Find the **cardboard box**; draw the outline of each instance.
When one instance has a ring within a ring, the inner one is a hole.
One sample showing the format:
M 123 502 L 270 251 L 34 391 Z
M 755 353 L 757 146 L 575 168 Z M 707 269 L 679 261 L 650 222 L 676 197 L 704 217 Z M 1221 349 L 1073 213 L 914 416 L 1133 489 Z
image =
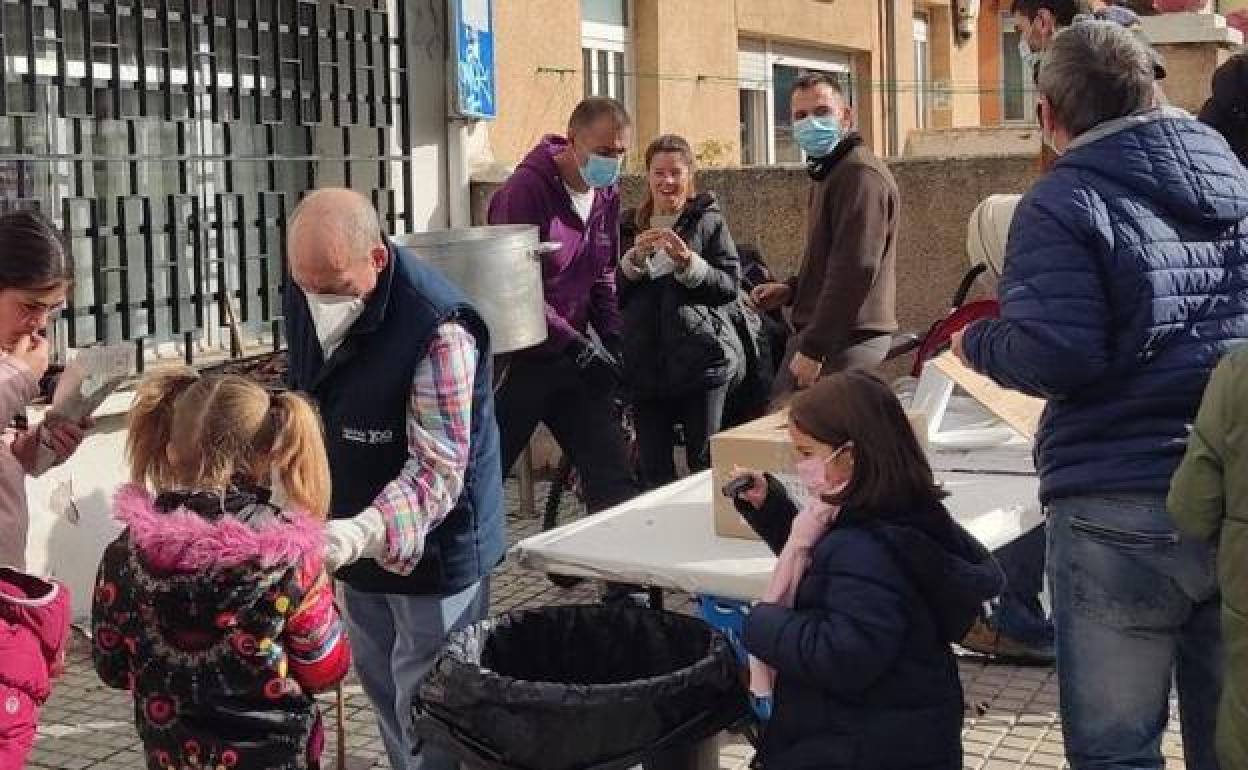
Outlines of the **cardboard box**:
M 713 487 L 713 520 L 715 533 L 720 536 L 743 539 L 760 539 L 737 512 L 732 502 L 719 492 L 731 478 L 735 467 L 749 468 L 772 474 L 783 484 L 791 497 L 800 505 L 805 502 L 806 492 L 797 475 L 794 452 L 788 436 L 788 411 L 781 411 L 715 435 L 710 441 Z M 927 448 L 922 433 L 915 426 L 925 425 L 923 414 L 907 412 L 911 427 L 920 438 L 920 445 Z
M 710 443 L 712 466 L 714 531 L 718 536 L 747 539 L 760 539 L 737 512 L 732 502 L 719 491 L 731 478 L 735 467 L 749 468 L 772 474 L 782 481 L 791 494 L 804 494 L 796 475 L 794 454 L 787 432 L 788 419 L 787 410 L 769 415 L 712 436 Z

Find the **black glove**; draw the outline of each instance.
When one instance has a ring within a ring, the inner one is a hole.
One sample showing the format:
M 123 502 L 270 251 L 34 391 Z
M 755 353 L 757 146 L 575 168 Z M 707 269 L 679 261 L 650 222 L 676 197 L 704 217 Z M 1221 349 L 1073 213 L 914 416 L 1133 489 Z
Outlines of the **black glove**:
M 594 388 L 612 390 L 620 384 L 622 377 L 618 364 L 606 353 L 586 337 L 579 337 L 567 346 L 565 352 L 584 380 Z

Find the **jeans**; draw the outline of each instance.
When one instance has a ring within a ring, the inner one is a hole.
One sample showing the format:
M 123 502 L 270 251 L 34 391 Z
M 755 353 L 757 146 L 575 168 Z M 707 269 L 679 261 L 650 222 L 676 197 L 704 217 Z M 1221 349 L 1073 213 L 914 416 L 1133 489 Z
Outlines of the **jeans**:
M 994 602 L 989 620 L 992 627 L 1003 635 L 1024 644 L 1050 647 L 1054 641 L 1053 627 L 1046 614 L 1041 599 L 1045 574 L 1046 534 L 1043 524 L 993 553 L 1007 578 L 1003 594 Z
M 365 593 L 344 585 L 343 590 L 355 668 L 364 690 L 374 707 L 391 767 L 397 770 L 454 770 L 460 766 L 455 757 L 439 748 L 414 745 L 410 732 L 413 700 L 423 679 L 443 648 L 447 634 L 483 619 L 489 608 L 489 577 L 457 593 L 444 597 Z
M 640 400 L 634 403 L 635 426 L 638 440 L 643 484 L 649 490 L 676 480 L 676 471 L 673 457 L 674 445 L 674 429 L 677 424 L 683 425 L 688 465 L 692 473 L 710 468 L 709 437 L 720 430 L 726 399 L 731 384 L 726 383 L 715 388 L 665 400 Z
M 1172 681 L 1177 683 L 1186 762 L 1188 770 L 1216 770 L 1214 731 L 1223 668 L 1213 546 L 1181 536 L 1174 528 L 1163 496 L 1072 496 L 1049 504 L 1049 575 L 1055 618 L 1062 722 L 1067 756 L 1073 770 L 1162 768 L 1160 741 L 1167 722 Z
M 610 391 L 593 389 L 563 356 L 549 357 L 520 353 L 511 359 L 496 397 L 497 420 L 499 424 L 503 469 L 509 471 L 529 441 L 539 422 L 545 423 L 579 474 L 587 508 L 591 514 L 630 499 L 640 492 L 634 480 L 623 433 Z

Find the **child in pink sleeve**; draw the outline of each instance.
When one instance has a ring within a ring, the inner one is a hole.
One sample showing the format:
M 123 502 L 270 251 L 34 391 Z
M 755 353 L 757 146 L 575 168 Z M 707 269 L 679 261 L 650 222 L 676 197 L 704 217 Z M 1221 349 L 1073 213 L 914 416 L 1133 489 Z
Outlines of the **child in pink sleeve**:
M 69 628 L 70 600 L 65 585 L 53 580 L 41 579 L 8 567 L 0 567 L 0 770 L 17 770 L 23 767 L 34 743 L 40 708 L 50 695 L 52 682 L 64 669 L 64 650 Z

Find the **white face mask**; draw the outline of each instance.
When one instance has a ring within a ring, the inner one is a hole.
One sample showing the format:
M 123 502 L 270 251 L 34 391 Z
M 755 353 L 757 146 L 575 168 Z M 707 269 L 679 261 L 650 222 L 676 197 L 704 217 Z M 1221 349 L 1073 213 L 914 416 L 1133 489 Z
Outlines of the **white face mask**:
M 321 345 L 324 357 L 327 361 L 345 338 L 351 327 L 362 314 L 365 308 L 364 300 L 355 296 L 345 295 L 313 294 L 309 293 L 305 296 L 318 339 Z

